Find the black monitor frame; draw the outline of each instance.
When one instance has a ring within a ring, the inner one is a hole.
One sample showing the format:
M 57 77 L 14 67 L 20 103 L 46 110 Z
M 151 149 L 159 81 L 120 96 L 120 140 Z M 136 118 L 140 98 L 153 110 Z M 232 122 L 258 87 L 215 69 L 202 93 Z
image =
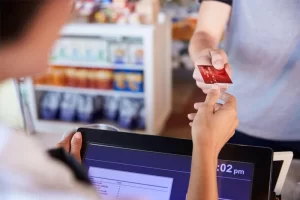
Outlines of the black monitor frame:
M 83 143 L 81 155 L 84 160 L 86 150 L 89 143 L 99 144 L 103 145 L 148 151 L 181 155 L 191 156 L 193 145 L 191 140 L 148 135 L 145 135 L 113 131 L 99 130 L 95 129 L 79 128 L 78 131 L 82 133 Z M 232 161 L 254 163 L 254 171 L 252 191 L 252 200 L 269 200 L 271 192 L 270 187 L 273 157 L 273 149 L 267 148 L 239 145 L 226 144 L 219 154 L 219 159 Z

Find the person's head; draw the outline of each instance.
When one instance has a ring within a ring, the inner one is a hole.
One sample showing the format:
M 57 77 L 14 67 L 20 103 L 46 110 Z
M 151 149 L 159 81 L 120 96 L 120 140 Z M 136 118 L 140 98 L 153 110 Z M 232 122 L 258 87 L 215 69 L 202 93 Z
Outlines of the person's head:
M 0 0 L 0 71 L 0 80 L 11 78 L 16 78 L 33 75 L 45 71 L 48 65 L 48 60 L 53 44 L 59 35 L 59 31 L 61 28 L 70 17 L 74 0 Z

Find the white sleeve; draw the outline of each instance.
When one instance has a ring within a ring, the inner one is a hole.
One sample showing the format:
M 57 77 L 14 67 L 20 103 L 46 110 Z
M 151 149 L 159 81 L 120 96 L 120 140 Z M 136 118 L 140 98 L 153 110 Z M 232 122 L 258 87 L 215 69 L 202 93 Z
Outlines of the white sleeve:
M 72 173 L 67 167 L 60 162 L 52 159 L 43 149 L 35 139 L 35 138 L 25 135 L 25 133 L 20 133 L 4 127 L 0 127 L 0 179 L 1 185 L 5 185 L 7 195 L 20 194 L 24 193 L 30 196 L 34 195 L 38 198 L 35 199 L 42 199 L 46 194 L 49 196 L 56 197 L 51 199 L 67 199 L 59 197 L 66 196 L 77 196 L 76 200 L 79 199 L 100 199 L 93 187 L 81 184 L 82 183 L 77 182 Z M 2 195 L 6 193 L 1 191 L 0 191 L 0 200 Z

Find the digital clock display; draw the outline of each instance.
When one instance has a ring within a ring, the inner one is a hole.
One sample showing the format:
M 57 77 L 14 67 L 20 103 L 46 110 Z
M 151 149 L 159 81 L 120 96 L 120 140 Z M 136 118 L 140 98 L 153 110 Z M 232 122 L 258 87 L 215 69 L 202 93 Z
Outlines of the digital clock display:
M 228 174 L 239 175 L 245 175 L 245 171 L 242 167 L 241 169 L 239 168 L 235 168 L 233 164 L 229 164 L 223 163 L 222 164 L 218 164 L 217 167 L 217 172 L 230 173 Z
M 238 162 L 229 161 L 225 160 L 218 160 L 217 169 L 216 168 L 217 173 L 217 177 L 219 192 L 219 196 L 222 196 L 224 200 L 225 199 L 234 199 L 249 200 L 251 197 L 252 183 L 253 177 L 254 165 L 250 163 Z M 233 187 L 234 188 L 239 188 L 239 190 L 234 190 L 236 192 L 233 192 Z

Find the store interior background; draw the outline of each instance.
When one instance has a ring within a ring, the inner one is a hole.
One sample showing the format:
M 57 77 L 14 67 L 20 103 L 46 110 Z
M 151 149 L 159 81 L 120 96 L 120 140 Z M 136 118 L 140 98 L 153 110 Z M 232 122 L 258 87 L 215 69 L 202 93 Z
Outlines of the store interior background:
M 0 101 L 0 120 L 10 126 L 17 128 L 26 127 L 28 132 L 34 134 L 49 148 L 59 141 L 63 134 L 75 128 L 86 124 L 105 123 L 115 126 L 124 131 L 184 138 L 190 138 L 190 128 L 187 114 L 193 111 L 193 104 L 203 100 L 204 94 L 196 85 L 192 77 L 194 67 L 188 55 L 188 42 L 196 26 L 196 19 L 199 7 L 199 3 L 189 0 L 160 1 L 152 0 L 142 0 L 129 3 L 125 0 L 109 1 L 85 0 L 78 4 L 77 11 L 64 29 L 49 59 L 49 69 L 47 73 L 24 79 L 19 85 L 20 94 L 22 94 L 23 114 L 20 110 L 16 88 L 11 80 L 1 84 L 0 95 L 4 97 Z M 105 106 L 113 107 L 114 99 L 108 99 L 108 97 L 120 98 L 114 107 L 131 107 L 118 112 L 119 117 L 109 116 L 103 112 L 111 112 Z M 101 101 L 102 107 L 100 116 L 90 119 L 90 111 L 94 109 L 95 101 Z M 97 45 L 106 54 L 101 58 L 96 57 Z M 86 98 L 86 96 L 100 96 L 100 100 Z M 80 95 L 82 107 L 75 103 Z M 45 97 L 47 93 L 57 93 L 51 97 Z M 99 30 L 107 30 L 98 32 L 100 37 L 92 35 Z M 74 97 L 64 97 L 65 94 L 72 94 Z M 117 84 L 126 85 L 123 89 Z M 138 57 L 142 51 L 142 60 Z M 121 99 L 130 99 L 123 103 Z M 26 125 L 22 118 L 26 116 Z M 72 112 L 72 101 L 75 106 Z M 94 77 L 96 83 L 91 83 Z M 88 104 L 91 99 L 93 105 Z M 64 100 L 67 105 L 62 105 Z M 144 122 L 146 127 L 140 124 Z M 145 110 L 141 113 L 144 105 Z M 110 101 L 109 105 L 105 102 Z M 135 10 L 131 8 L 135 6 Z

